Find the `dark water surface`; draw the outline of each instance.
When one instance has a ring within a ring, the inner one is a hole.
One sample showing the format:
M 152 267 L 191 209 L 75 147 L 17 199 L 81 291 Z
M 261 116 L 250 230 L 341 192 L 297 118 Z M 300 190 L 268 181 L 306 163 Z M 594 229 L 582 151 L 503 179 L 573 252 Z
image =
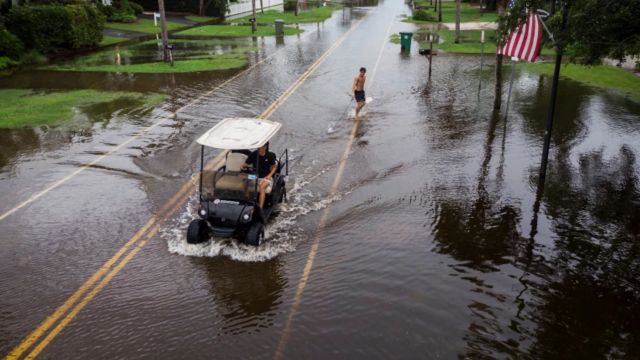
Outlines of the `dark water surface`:
M 251 63 L 276 55 L 212 94 L 208 91 L 240 71 L 169 75 L 140 75 L 42 72 L 18 74 L 0 81 L 0 87 L 129 90 L 168 93 L 169 99 L 159 108 L 117 110 L 77 126 L 0 131 L 0 209 L 3 213 L 143 131 L 143 135 L 0 222 L 0 354 L 7 354 L 107 260 L 198 170 L 199 149 L 193 139 L 224 117 L 259 115 L 352 26 L 358 26 L 270 118 L 285 125 L 271 148 L 291 151 L 290 201 L 266 231 L 272 241 L 256 249 L 223 239 L 197 246 L 185 244 L 185 228 L 194 215 L 195 195 L 42 352 L 42 358 L 272 358 L 277 351 L 315 238 L 321 240 L 281 355 L 286 358 L 640 358 L 640 138 L 640 105 L 616 93 L 561 80 L 549 167 L 543 193 L 537 198 L 539 165 L 551 79 L 519 71 L 508 116 L 492 113 L 492 67 L 482 73 L 483 87 L 478 94 L 479 57 L 440 54 L 435 58 L 432 80 L 428 81 L 426 59 L 414 52 L 402 55 L 388 34 L 413 29 L 398 16 L 409 11 L 404 2 L 387 0 L 376 5 L 339 11 L 323 24 L 307 25 L 305 35 L 284 38 L 284 45 L 266 37 L 249 56 Z M 351 119 L 350 84 L 359 66 L 368 67 L 367 96 L 373 97 L 359 124 Z M 342 175 L 339 164 L 354 125 L 356 136 Z M 343 176 L 335 193 L 330 190 L 337 175 Z M 317 228 L 327 210 L 327 226 Z

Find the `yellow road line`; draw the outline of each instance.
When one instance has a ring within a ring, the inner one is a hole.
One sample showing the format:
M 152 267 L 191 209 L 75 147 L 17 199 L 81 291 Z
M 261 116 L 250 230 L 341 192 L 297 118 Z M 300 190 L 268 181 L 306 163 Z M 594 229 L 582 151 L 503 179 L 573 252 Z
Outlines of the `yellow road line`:
M 189 198 L 191 191 L 182 196 L 181 201 L 177 202 L 148 233 L 143 240 L 138 243 L 102 280 L 97 286 L 92 289 L 90 293 L 81 300 L 58 324 L 33 350 L 25 359 L 34 359 L 79 313 L 124 267 L 160 229 L 164 222 L 180 208 L 183 202 Z
M 61 306 L 43 322 L 5 358 L 8 359 L 17 359 L 27 350 L 64 314 L 106 273 L 131 246 L 137 242 L 148 229 L 152 227 L 149 235 L 130 251 L 124 259 L 106 275 L 98 285 L 94 287 L 40 343 L 34 348 L 27 358 L 35 358 L 57 335 L 111 280 L 140 250 L 149 239 L 153 237 L 169 216 L 175 212 L 189 197 L 194 188 L 191 182 L 187 181 L 175 195 L 163 206 L 159 212 L 155 215 L 110 259 Z M 301 75 L 295 82 L 262 113 L 259 117 L 267 119 L 275 112 L 280 105 L 286 101 L 313 72 L 361 22 L 361 21 L 348 31 Z M 214 167 L 221 162 L 227 151 L 223 151 L 207 164 L 207 168 Z
M 72 307 L 74 303 L 90 289 L 118 260 L 130 247 L 140 239 L 149 228 L 153 226 L 166 211 L 176 204 L 182 194 L 187 190 L 192 187 L 190 182 L 186 182 L 176 194 L 166 203 L 160 209 L 155 215 L 154 214 L 143 227 L 135 233 L 133 237 L 126 243 L 103 265 L 84 283 L 76 290 L 72 296 L 67 299 L 55 312 L 48 317 L 10 353 L 7 355 L 6 359 L 16 359 L 44 334 L 54 323 Z M 220 155 L 212 161 L 220 161 L 222 157 Z
M 70 174 L 48 186 L 47 188 L 31 196 L 26 200 L 10 209 L 0 215 L 0 221 L 1 221 L 27 205 L 35 201 L 52 190 L 58 187 L 87 169 L 91 167 L 105 158 L 112 155 L 123 147 L 151 130 L 167 121 L 167 118 L 164 118 L 146 128 L 142 129 L 139 133 L 133 136 L 108 152 L 97 157 L 89 163 L 84 165 Z M 179 112 L 207 97 L 241 76 L 247 73 L 259 65 L 270 59 L 287 48 L 282 48 L 268 56 L 227 80 L 222 83 L 203 95 L 195 99 L 189 103 L 181 107 L 174 112 L 174 116 Z M 303 38 L 297 41 L 301 42 Z
M 274 359 L 282 359 L 286 345 L 290 336 L 292 322 L 299 308 L 305 288 L 308 282 L 319 247 L 320 241 L 324 232 L 325 227 L 330 214 L 331 207 L 329 204 L 323 211 L 321 218 L 316 229 L 316 233 L 301 277 L 298 284 L 292 305 L 286 319 L 285 325 L 274 355 Z M 360 117 L 356 117 L 355 121 L 346 146 L 339 163 L 335 178 L 332 184 L 328 197 L 332 198 L 336 193 L 340 184 L 351 149 L 361 123 Z M 392 20 L 389 25 L 381 47 L 378 56 L 371 79 L 369 83 L 371 88 L 373 83 L 384 48 L 394 21 Z

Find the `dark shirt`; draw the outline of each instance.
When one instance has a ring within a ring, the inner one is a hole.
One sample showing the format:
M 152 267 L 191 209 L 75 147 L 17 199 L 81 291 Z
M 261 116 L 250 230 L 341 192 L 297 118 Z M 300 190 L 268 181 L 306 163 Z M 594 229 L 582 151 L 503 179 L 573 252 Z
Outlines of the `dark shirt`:
M 271 167 L 276 164 L 276 155 L 271 152 L 267 152 L 266 156 L 258 156 L 258 149 L 249 155 L 245 162 L 248 165 L 252 165 L 255 172 L 256 164 L 256 157 L 258 157 L 259 178 L 263 178 L 267 176 L 271 171 Z

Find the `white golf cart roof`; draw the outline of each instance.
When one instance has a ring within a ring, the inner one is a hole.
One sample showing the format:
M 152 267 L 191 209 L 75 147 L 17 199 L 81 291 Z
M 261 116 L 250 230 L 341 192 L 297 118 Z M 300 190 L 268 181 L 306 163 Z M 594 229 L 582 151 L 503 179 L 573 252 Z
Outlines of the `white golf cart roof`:
M 267 120 L 256 118 L 225 118 L 197 139 L 197 143 L 201 145 L 220 149 L 233 150 L 255 149 L 263 145 L 270 140 L 273 135 L 281 128 L 282 124 Z

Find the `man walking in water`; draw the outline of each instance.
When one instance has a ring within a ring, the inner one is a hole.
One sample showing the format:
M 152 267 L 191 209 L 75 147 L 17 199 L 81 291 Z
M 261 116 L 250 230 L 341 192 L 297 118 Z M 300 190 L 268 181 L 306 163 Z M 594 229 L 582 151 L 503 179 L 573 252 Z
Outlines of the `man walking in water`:
M 355 116 L 358 117 L 360 111 L 365 104 L 365 97 L 364 86 L 366 78 L 365 74 L 367 70 L 363 67 L 361 67 L 358 74 L 355 78 L 353 83 L 352 90 L 353 91 L 356 103 Z

